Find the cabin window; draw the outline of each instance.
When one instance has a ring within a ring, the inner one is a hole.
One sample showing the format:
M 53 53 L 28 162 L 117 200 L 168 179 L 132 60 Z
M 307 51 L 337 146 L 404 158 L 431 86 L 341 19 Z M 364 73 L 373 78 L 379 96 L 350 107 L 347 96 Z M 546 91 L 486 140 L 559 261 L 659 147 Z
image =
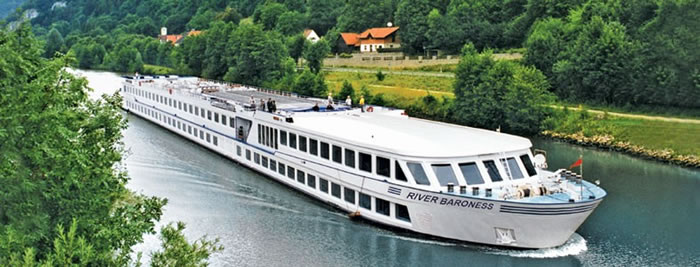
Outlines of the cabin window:
M 318 155 L 318 141 L 314 139 L 309 139 L 309 152 L 313 155 Z
M 359 193 L 359 203 L 360 207 L 370 210 L 371 210 L 371 196 L 368 195 L 363 193 Z
M 274 149 L 278 149 L 278 130 L 276 129 L 274 129 L 273 136 L 273 141 Z
M 197 137 L 198 137 L 198 129 L 195 128 L 194 131 L 194 136 Z
M 277 162 L 274 160 L 270 159 L 270 166 L 269 166 L 271 171 L 275 172 L 276 170 L 277 172 Z
M 216 146 L 218 146 L 218 138 L 217 136 L 213 136 L 213 144 Z
M 262 156 L 261 161 L 263 167 L 267 168 L 268 166 L 268 158 L 264 156 Z
M 235 119 L 234 117 L 230 117 L 229 120 L 229 125 L 231 128 L 235 128 Z
M 200 130 L 200 139 L 203 140 L 204 140 L 205 134 L 203 130 Z
M 345 149 L 345 165 L 352 168 L 355 168 L 355 151 L 347 149 Z
M 406 182 L 407 181 L 407 177 L 406 177 L 404 172 L 398 161 L 395 161 L 395 179 Z
M 537 173 L 531 160 L 528 154 L 523 154 L 525 155 L 521 155 L 520 158 L 524 165 L 529 177 L 536 175 Z
M 195 116 L 199 116 L 199 109 L 200 108 L 196 107 L 195 106 L 194 111 Z
M 307 185 L 310 187 L 315 189 L 316 179 L 316 177 L 312 175 L 308 174 L 307 177 Z
M 492 181 L 495 182 L 503 181 L 503 179 L 500 174 L 494 161 L 492 160 L 488 160 L 483 162 Z
M 331 194 L 335 197 L 340 199 L 341 197 L 341 186 L 335 183 L 331 183 Z
M 192 128 L 189 124 L 187 127 L 187 130 L 188 134 L 192 134 Z
M 291 166 L 287 166 L 287 177 L 293 179 L 295 179 L 295 168 L 294 168 Z
M 292 148 L 296 149 L 297 147 L 297 138 L 296 134 L 292 133 L 289 133 L 289 146 Z
M 284 164 L 280 162 L 278 164 L 278 173 L 284 176 L 286 174 L 285 169 L 286 171 L 286 167 L 285 164 Z
M 461 163 L 460 162 L 459 167 L 464 177 L 466 182 L 469 185 L 473 185 L 482 184 L 485 182 L 484 181 L 479 170 L 477 165 L 473 162 L 469 162 L 471 163 Z
M 193 114 L 193 105 L 188 105 L 190 115 L 192 112 Z
M 206 142 L 209 143 L 210 143 L 211 135 L 208 133 L 206 133 Z
M 222 114 L 221 117 L 221 122 L 225 127 L 227 123 L 227 118 L 226 116 Z
M 359 169 L 368 172 L 372 173 L 372 155 L 360 152 L 359 151 L 359 156 L 360 164 Z
M 204 107 L 203 109 L 202 107 L 201 112 L 200 114 L 202 118 L 206 118 L 206 115 Z
M 395 217 L 400 220 L 406 221 L 407 222 L 411 222 L 409 212 L 406 206 L 400 204 L 396 204 L 395 202 L 395 209 L 396 213 Z
M 319 190 L 325 193 L 328 193 L 328 181 L 322 178 L 319 178 Z
M 246 150 L 246 158 L 247 160 L 251 160 L 251 151 L 247 149 Z
M 390 177 L 390 159 L 382 157 L 377 156 L 376 158 L 377 174 L 382 176 L 389 177 Z
M 299 138 L 299 150 L 303 152 L 307 152 L 307 138 L 303 136 L 300 135 Z
M 255 164 L 260 164 L 260 155 L 258 153 L 254 153 L 254 160 Z
M 433 164 L 432 167 L 433 171 L 441 186 L 447 186 L 449 182 L 450 184 L 451 182 L 454 186 L 458 184 L 458 182 L 455 175 L 451 165 L 449 164 Z
M 303 171 L 299 170 L 297 170 L 297 176 L 296 174 L 297 181 L 303 184 L 305 184 L 305 173 Z
M 426 175 L 424 170 L 420 163 L 409 163 L 411 162 L 407 163 L 407 166 L 409 170 L 413 176 L 417 184 L 426 185 L 430 185 L 430 182 Z
M 214 113 L 214 120 L 217 124 L 219 121 L 219 114 L 215 112 Z
M 280 130 L 280 142 L 281 144 L 286 146 L 287 144 L 287 133 L 286 131 Z
M 375 198 L 375 204 L 376 212 L 387 216 L 390 216 L 390 202 L 379 198 Z
M 257 140 L 259 144 L 262 144 L 262 125 L 258 124 L 257 127 L 257 131 L 258 129 L 257 134 L 258 140 Z
M 321 142 L 321 149 L 320 153 L 321 157 L 325 159 L 329 159 L 329 144 L 324 142 Z
M 520 179 L 524 178 L 523 174 L 515 158 L 513 157 L 509 157 L 511 158 L 507 158 L 507 162 L 509 170 L 511 174 L 512 179 Z
M 334 145 L 332 147 L 332 160 L 337 163 L 342 163 L 342 148 L 338 146 Z
M 345 187 L 344 190 L 344 198 L 346 202 L 351 203 L 354 205 L 355 203 L 355 191 L 347 187 Z
M 177 100 L 178 105 L 178 109 L 182 110 L 182 102 L 178 101 Z
M 212 112 L 208 110 L 207 111 L 207 118 L 208 120 L 212 120 Z

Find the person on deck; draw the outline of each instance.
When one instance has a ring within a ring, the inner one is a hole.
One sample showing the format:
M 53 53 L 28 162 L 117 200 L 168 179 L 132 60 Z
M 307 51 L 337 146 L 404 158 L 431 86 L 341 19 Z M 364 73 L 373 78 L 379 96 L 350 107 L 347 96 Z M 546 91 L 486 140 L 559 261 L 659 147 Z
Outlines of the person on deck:
M 328 96 L 327 101 L 328 99 L 328 104 L 329 106 L 333 105 L 333 98 L 331 93 L 329 93 Z
M 265 107 L 266 106 L 265 103 L 264 99 L 261 98 L 260 101 L 260 107 L 259 107 L 261 111 L 265 111 L 266 110 Z
M 270 112 L 274 113 L 274 111 L 275 113 L 277 109 L 276 104 L 276 100 L 271 100 L 272 104 L 271 102 L 271 108 Z
M 273 102 L 271 98 L 268 98 L 268 101 L 266 103 L 266 108 L 269 112 L 273 112 Z
M 257 109 L 256 108 L 256 104 L 255 100 L 251 95 L 250 101 L 250 105 L 253 110 Z
M 347 106 L 352 107 L 352 100 L 349 94 L 346 98 L 345 102 Z
M 318 112 L 320 109 L 319 105 L 318 107 L 318 103 L 317 101 L 313 107 L 312 106 L 312 111 Z
M 361 96 L 360 101 L 359 99 L 359 104 L 361 108 L 361 111 L 364 112 L 364 105 L 365 103 L 364 96 Z

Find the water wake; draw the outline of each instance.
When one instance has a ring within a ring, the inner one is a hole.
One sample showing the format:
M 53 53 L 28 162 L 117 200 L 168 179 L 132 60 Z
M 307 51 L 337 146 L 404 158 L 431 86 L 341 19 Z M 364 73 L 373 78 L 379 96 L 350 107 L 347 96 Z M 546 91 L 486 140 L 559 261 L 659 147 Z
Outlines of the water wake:
M 557 247 L 533 250 L 497 250 L 489 251 L 489 253 L 499 255 L 504 255 L 521 258 L 554 258 L 578 255 L 588 250 L 587 243 L 583 237 L 576 233 L 574 233 L 569 240 L 562 245 Z

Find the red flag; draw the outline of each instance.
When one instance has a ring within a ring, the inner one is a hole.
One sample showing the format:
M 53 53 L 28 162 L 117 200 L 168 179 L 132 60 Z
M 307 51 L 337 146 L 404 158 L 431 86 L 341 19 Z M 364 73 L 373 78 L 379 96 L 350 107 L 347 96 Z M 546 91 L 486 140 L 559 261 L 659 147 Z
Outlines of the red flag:
M 579 158 L 578 160 L 569 167 L 569 169 L 571 169 L 578 166 L 582 165 L 582 158 Z

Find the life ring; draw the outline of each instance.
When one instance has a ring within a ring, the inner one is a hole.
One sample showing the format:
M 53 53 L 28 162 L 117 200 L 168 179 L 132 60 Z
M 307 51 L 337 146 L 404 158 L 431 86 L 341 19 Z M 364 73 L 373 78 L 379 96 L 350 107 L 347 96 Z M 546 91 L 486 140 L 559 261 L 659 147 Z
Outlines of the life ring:
M 369 112 L 373 112 L 373 107 L 371 106 L 369 107 L 368 107 L 366 111 Z

